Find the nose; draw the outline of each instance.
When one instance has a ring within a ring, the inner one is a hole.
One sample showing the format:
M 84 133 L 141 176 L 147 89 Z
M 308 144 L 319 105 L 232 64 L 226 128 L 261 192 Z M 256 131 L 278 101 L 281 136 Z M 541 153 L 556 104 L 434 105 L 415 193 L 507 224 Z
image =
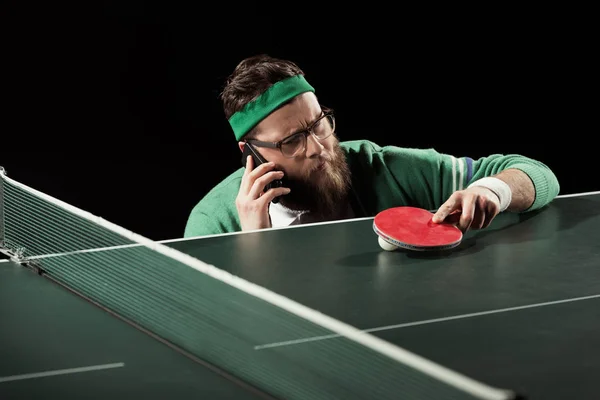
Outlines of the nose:
M 307 158 L 312 158 L 317 157 L 321 155 L 324 149 L 324 147 L 313 134 L 309 134 L 306 139 L 307 141 L 307 147 L 306 154 Z

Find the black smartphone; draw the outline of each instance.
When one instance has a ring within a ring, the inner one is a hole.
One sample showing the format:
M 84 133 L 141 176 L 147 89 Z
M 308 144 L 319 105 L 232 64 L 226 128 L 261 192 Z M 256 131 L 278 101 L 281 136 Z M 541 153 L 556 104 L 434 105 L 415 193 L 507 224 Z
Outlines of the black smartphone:
M 243 152 L 242 157 L 242 164 L 245 169 L 248 156 L 252 156 L 253 160 L 254 168 L 258 167 L 261 164 L 267 162 L 253 146 L 249 143 L 245 143 Z M 264 191 L 265 192 L 272 188 L 283 187 L 284 183 L 285 177 L 282 179 L 272 181 L 265 186 Z M 276 196 L 271 202 L 276 203 L 280 200 Z

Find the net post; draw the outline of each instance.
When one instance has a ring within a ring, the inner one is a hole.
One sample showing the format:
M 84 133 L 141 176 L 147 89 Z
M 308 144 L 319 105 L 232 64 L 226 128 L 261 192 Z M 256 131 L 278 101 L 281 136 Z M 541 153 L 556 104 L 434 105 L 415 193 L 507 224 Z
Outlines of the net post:
M 5 180 L 4 178 L 6 175 L 6 170 L 0 165 L 0 249 L 5 249 L 5 222 L 4 217 L 5 219 L 4 212 L 4 184 Z

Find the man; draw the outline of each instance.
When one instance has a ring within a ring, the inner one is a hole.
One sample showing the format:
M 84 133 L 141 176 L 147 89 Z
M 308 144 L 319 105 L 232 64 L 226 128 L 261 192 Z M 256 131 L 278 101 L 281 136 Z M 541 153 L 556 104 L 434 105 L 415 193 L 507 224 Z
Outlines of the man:
M 434 222 L 453 222 L 463 230 L 486 228 L 501 211 L 524 212 L 538 209 L 549 203 L 559 193 L 559 184 L 553 172 L 541 162 L 519 155 L 493 154 L 476 160 L 439 153 L 432 149 L 417 149 L 379 145 L 367 140 L 340 142 L 336 136 L 334 112 L 319 103 L 315 90 L 308 82 L 303 71 L 293 62 L 261 55 L 242 60 L 231 74 L 221 95 L 225 114 L 239 143 L 240 152 L 250 144 L 266 162 L 258 165 L 248 156 L 246 165 L 232 173 L 209 192 L 192 210 L 184 232 L 186 237 L 270 228 L 312 222 L 369 216 L 390 207 L 408 205 L 435 210 Z M 279 181 L 283 183 L 265 191 L 266 184 Z

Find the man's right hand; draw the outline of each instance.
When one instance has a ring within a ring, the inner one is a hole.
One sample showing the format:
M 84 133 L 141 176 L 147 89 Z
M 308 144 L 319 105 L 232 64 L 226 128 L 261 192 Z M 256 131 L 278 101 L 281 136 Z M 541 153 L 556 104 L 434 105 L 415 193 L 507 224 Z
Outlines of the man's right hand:
M 263 191 L 266 185 L 274 180 L 283 178 L 283 172 L 279 171 L 274 171 L 275 164 L 271 162 L 264 163 L 255 168 L 252 157 L 248 156 L 245 169 L 238 194 L 236 198 L 236 205 L 240 220 L 242 231 L 268 228 L 272 227 L 269 215 L 269 204 L 275 197 L 284 195 L 290 192 L 289 188 L 282 187 L 272 188 L 266 192 Z

